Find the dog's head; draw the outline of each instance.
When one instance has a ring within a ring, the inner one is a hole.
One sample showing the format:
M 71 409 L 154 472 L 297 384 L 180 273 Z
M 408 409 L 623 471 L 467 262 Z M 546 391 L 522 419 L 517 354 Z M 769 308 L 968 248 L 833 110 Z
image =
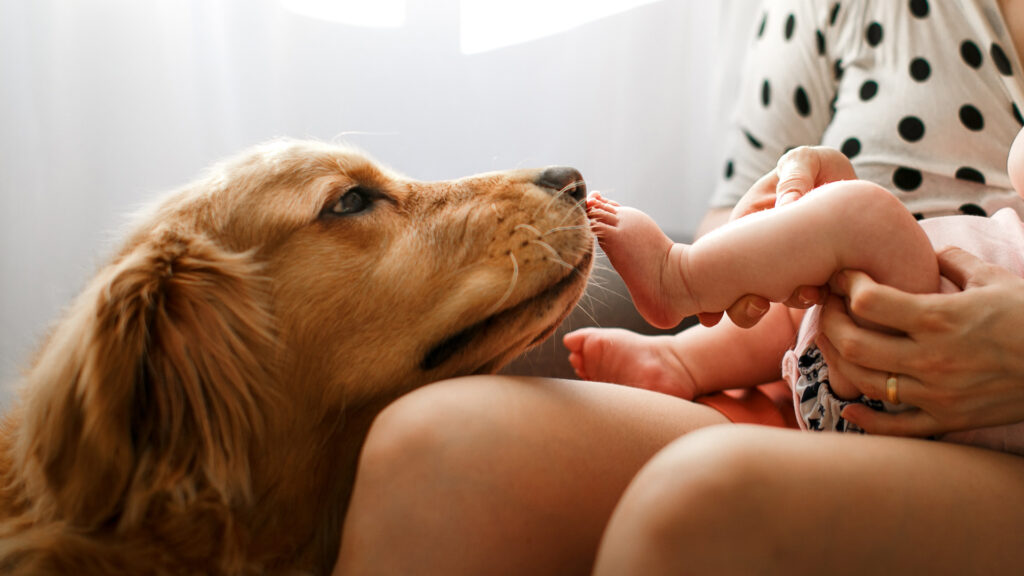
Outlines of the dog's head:
M 113 262 L 99 272 L 51 336 L 28 374 L 14 454 L 30 501 L 82 526 L 139 520 L 158 493 L 166 506 L 182 506 L 208 490 L 227 503 L 250 497 L 250 449 L 263 432 L 265 419 L 272 411 L 341 411 L 390 399 L 421 384 L 451 376 L 492 371 L 554 330 L 581 295 L 591 266 L 593 243 L 581 205 L 585 189 L 577 171 L 563 168 L 492 173 L 446 182 L 420 182 L 399 176 L 351 149 L 315 142 L 280 141 L 267 144 L 213 167 L 206 176 L 172 195 L 144 215 Z
M 313 385 L 316 390 L 306 390 L 328 405 L 357 404 L 453 375 L 494 371 L 515 355 L 549 334 L 579 298 L 589 272 L 593 243 L 581 204 L 585 189 L 580 175 L 572 169 L 525 170 L 487 174 L 446 182 L 422 183 L 403 178 L 358 154 L 311 144 L 284 144 L 256 155 L 258 165 L 297 162 L 285 172 L 312 176 L 301 185 L 254 195 L 256 204 L 275 204 L 290 196 L 291 214 L 273 218 L 277 231 L 250 242 L 259 243 L 273 287 L 274 314 L 280 338 L 289 354 L 288 363 L 304 375 L 296 381 Z M 233 236 L 253 229 L 239 221 Z

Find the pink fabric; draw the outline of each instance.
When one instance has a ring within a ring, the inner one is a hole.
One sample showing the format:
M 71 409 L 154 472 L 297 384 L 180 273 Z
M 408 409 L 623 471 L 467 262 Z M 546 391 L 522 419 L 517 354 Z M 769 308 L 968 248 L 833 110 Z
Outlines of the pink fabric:
M 951 246 L 956 246 L 974 254 L 986 261 L 1000 266 L 1024 278 L 1024 224 L 1012 209 L 1003 209 L 990 218 L 971 216 L 952 216 L 927 219 L 921 223 L 936 249 Z M 944 441 L 982 446 L 1001 451 L 1024 455 L 1024 422 L 1009 425 L 972 430 L 943 435 L 940 439 Z M 798 377 L 797 362 L 799 355 L 811 345 L 818 330 L 819 308 L 808 311 L 801 328 L 796 347 L 787 353 L 783 361 L 782 374 L 792 390 Z M 947 293 L 960 291 L 953 283 L 944 278 L 942 282 L 941 291 Z M 799 398 L 793 397 L 794 408 L 799 405 Z M 804 426 L 803 418 L 797 418 L 800 426 Z

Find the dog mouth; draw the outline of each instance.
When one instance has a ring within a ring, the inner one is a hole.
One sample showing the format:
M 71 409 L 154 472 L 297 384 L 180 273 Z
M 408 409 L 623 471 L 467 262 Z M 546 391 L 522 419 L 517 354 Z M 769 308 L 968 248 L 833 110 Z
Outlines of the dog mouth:
M 469 347 L 475 342 L 492 335 L 496 330 L 524 314 L 530 307 L 543 300 L 555 300 L 578 282 L 580 278 L 585 278 L 593 258 L 593 249 L 584 254 L 574 267 L 559 280 L 542 291 L 513 306 L 488 317 L 443 340 L 431 348 L 425 355 L 420 364 L 421 370 L 428 371 L 438 368 Z M 524 344 L 521 339 L 514 339 L 512 345 L 503 347 L 492 357 L 470 373 L 489 373 L 497 370 L 503 361 L 518 352 L 515 347 L 521 346 L 523 351 L 549 337 L 576 304 L 574 300 L 560 313 L 554 322 Z

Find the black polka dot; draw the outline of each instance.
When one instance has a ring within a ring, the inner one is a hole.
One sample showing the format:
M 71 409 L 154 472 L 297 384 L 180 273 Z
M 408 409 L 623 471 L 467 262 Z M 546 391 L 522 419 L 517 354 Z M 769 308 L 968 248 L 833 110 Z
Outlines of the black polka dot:
M 1022 116 L 1021 112 L 1016 103 L 1012 103 L 1012 107 L 1011 105 L 1013 115 L 1016 121 L 1024 127 L 1024 116 Z
M 925 131 L 925 127 L 923 123 L 919 118 L 912 116 L 907 116 L 902 119 L 898 126 L 898 132 L 903 139 L 909 142 L 915 142 L 919 140 L 923 137 Z
M 972 203 L 968 203 L 960 206 L 959 210 L 962 214 L 967 215 L 986 217 L 988 216 L 987 212 L 981 207 L 977 205 Z
M 922 179 L 922 175 L 920 171 L 912 168 L 900 167 L 895 170 L 893 174 L 893 181 L 894 185 L 904 191 L 914 191 L 921 185 Z
M 763 36 L 766 26 L 768 14 L 766 12 L 762 17 L 757 33 L 757 38 L 761 38 Z
M 1008 58 L 1000 45 L 993 43 L 990 50 L 990 54 L 999 72 L 1003 75 L 1008 76 L 1012 75 L 1012 68 Z
M 929 5 L 927 0 L 910 0 L 909 4 L 911 13 L 918 18 L 925 18 L 929 13 Z
M 841 145 L 841 152 L 850 159 L 854 158 L 861 150 L 861 144 L 858 138 L 850 137 Z
M 975 131 L 981 131 L 984 127 L 984 120 L 980 111 L 973 106 L 968 104 L 961 107 L 959 111 L 959 116 L 963 125 L 970 130 Z
M 820 29 L 816 31 L 816 41 L 818 53 L 820 56 L 824 56 L 826 53 L 826 48 L 825 39 L 824 35 Z
M 911 63 L 909 69 L 910 74 L 913 79 L 919 82 L 925 81 L 930 75 L 930 64 L 923 58 L 915 58 Z
M 915 212 L 916 213 L 912 213 L 913 217 L 918 221 L 924 220 L 924 217 L 923 213 Z
M 785 27 L 784 31 L 786 40 L 790 40 L 794 33 L 796 25 L 795 15 L 791 13 L 787 18 L 785 23 Z
M 794 94 L 794 104 L 799 114 L 804 117 L 810 116 L 811 111 L 810 102 L 806 93 L 806 92 L 802 86 L 798 86 Z
M 873 98 L 877 94 L 878 90 L 878 83 L 872 80 L 867 80 L 861 85 L 860 92 L 860 97 L 862 101 L 867 101 Z
M 742 130 L 746 138 L 751 145 L 752 146 L 757 149 L 763 149 L 763 144 L 751 134 L 747 130 Z
M 842 59 L 835 61 L 833 68 L 834 77 L 836 81 L 841 80 L 844 74 L 844 69 L 842 63 Z
M 836 2 L 833 6 L 830 14 L 829 21 L 829 26 L 835 25 L 840 9 L 840 3 Z
M 985 184 L 985 179 L 983 174 L 977 170 L 969 167 L 962 167 L 957 170 L 955 176 L 956 178 L 962 180 Z
M 883 37 L 883 29 L 880 23 L 876 22 L 872 22 L 866 30 L 866 40 L 870 46 L 875 47 L 879 45 Z
M 725 179 L 728 180 L 732 178 L 734 174 L 734 165 L 732 160 L 728 160 L 725 167 L 724 176 Z
M 830 102 L 829 107 L 831 115 L 834 116 L 836 112 L 836 105 L 838 98 L 838 91 L 833 97 Z
M 977 69 L 982 65 L 983 57 L 982 52 L 975 43 L 969 40 L 965 40 L 960 47 L 960 51 L 962 58 L 966 64 L 973 68 Z
M 761 102 L 764 107 L 768 107 L 770 105 L 771 97 L 771 89 L 769 79 L 764 79 L 761 90 Z

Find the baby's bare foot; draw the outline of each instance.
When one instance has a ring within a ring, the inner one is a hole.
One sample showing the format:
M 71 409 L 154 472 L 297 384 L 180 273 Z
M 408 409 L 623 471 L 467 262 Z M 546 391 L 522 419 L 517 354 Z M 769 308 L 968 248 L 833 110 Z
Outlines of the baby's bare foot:
M 685 316 L 700 312 L 688 290 L 682 274 L 686 246 L 675 243 L 663 233 L 654 220 L 643 212 L 603 198 L 599 192 L 594 192 L 587 198 L 587 210 L 591 225 L 602 249 L 626 284 L 637 310 L 651 324 L 660 328 L 673 328 Z
M 688 372 L 672 349 L 673 336 L 646 336 L 622 329 L 585 328 L 565 335 L 563 341 L 570 352 L 569 360 L 580 379 L 622 384 L 669 394 L 687 399 L 693 399 L 695 388 Z

